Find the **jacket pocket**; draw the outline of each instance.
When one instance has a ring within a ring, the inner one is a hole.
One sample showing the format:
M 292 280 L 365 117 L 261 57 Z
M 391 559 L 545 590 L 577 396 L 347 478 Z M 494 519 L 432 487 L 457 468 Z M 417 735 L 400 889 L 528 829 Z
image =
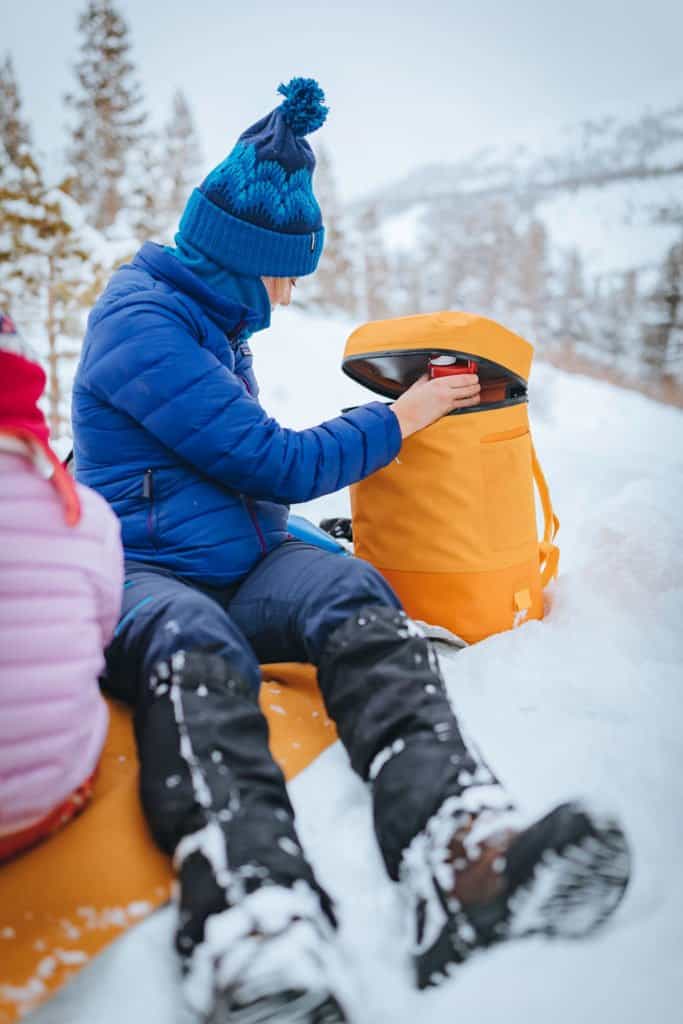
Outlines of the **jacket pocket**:
M 148 538 L 155 547 L 158 547 L 158 501 L 155 492 L 155 486 L 154 471 L 150 468 L 145 471 L 143 476 L 142 491 L 143 497 L 147 504 L 146 521 Z

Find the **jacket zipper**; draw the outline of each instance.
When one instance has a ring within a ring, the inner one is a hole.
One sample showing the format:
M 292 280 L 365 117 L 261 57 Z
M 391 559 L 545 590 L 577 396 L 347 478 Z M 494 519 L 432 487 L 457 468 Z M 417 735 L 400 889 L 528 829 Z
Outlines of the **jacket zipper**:
M 268 549 L 263 533 L 257 519 L 255 511 L 253 507 L 252 499 L 245 495 L 241 495 L 244 506 L 248 513 L 258 538 L 261 548 L 262 554 L 266 554 Z M 239 375 L 248 393 L 252 394 L 248 381 L 245 376 Z
M 258 538 L 262 553 L 264 556 L 267 552 L 267 547 L 263 533 L 257 519 L 252 503 L 252 499 L 242 493 L 240 496 L 244 506 L 247 511 Z

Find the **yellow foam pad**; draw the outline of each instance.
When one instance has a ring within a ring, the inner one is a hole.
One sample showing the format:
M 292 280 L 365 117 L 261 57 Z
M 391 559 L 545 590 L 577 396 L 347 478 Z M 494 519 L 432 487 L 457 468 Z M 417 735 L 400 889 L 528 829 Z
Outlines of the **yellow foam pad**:
M 156 847 L 144 819 L 138 795 L 139 773 L 130 709 L 110 700 L 110 729 L 97 774 L 92 802 L 80 816 L 42 844 L 0 866 L 0 1024 L 11 1024 L 51 995 L 111 941 L 169 899 L 173 875 L 170 860 Z M 337 739 L 336 730 L 325 711 L 313 666 L 297 664 L 264 665 L 260 704 L 269 722 L 271 751 L 289 781 Z

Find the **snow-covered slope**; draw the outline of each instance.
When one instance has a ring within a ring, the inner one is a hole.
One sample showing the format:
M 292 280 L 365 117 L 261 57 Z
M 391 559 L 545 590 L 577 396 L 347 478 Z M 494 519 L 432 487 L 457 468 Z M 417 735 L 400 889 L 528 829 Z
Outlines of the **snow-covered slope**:
M 628 121 L 611 118 L 575 125 L 549 134 L 531 146 L 488 146 L 451 164 L 427 165 L 354 204 L 366 219 L 371 213 L 380 226 L 373 244 L 383 243 L 383 258 L 370 287 L 375 293 L 391 293 L 390 307 L 399 315 L 455 307 L 479 310 L 539 340 L 551 361 L 571 366 L 575 358 L 609 371 L 614 380 L 625 380 L 682 404 L 683 363 L 680 295 L 683 289 L 683 103 Z
M 443 988 L 420 994 L 413 987 L 401 937 L 405 934 L 399 891 L 385 879 L 373 838 L 369 797 L 338 743 L 292 783 L 291 790 L 305 843 L 323 881 L 337 897 L 342 922 L 341 939 L 359 994 L 358 1024 L 452 1024 L 455 1020 L 489 1024 L 638 1024 L 651 1019 L 666 1024 L 679 1021 L 683 990 L 683 883 L 680 864 L 683 847 L 683 533 L 680 507 L 683 496 L 683 414 L 634 394 L 541 365 L 532 376 L 531 407 L 536 442 L 561 520 L 562 572 L 550 595 L 551 610 L 546 620 L 490 639 L 460 653 L 442 652 L 451 697 L 488 756 L 530 816 L 538 814 L 555 801 L 580 793 L 620 811 L 634 846 L 635 874 L 626 899 L 609 929 L 583 944 L 535 940 L 502 946 L 472 959 Z M 88 967 L 59 996 L 31 1017 L 33 1024 L 163 1024 L 185 1020 L 171 949 L 173 910 L 167 907 L 136 927 Z M 282 421 L 295 426 L 310 425 L 370 395 L 343 378 L 338 368 L 348 326 L 287 311 L 275 314 L 273 330 L 252 340 L 264 405 Z M 310 515 L 347 510 L 346 496 L 337 494 L 315 503 Z
M 564 251 L 580 251 L 586 276 L 592 280 L 604 275 L 647 270 L 652 271 L 651 284 L 664 255 L 681 238 L 681 223 L 673 218 L 667 219 L 660 216 L 661 209 L 673 209 L 683 194 L 683 172 L 663 178 L 627 179 L 600 185 L 588 185 L 576 191 L 559 190 L 537 204 L 536 213 L 545 225 L 553 244 Z
M 570 189 L 628 179 L 644 180 L 683 172 L 683 104 L 680 100 L 666 107 L 626 120 L 614 117 L 557 126 L 532 143 L 524 142 L 511 146 L 485 141 L 485 145 L 464 150 L 459 161 L 448 164 L 427 164 L 417 168 L 401 180 L 388 184 L 367 198 L 397 211 L 421 202 L 444 198 L 458 192 L 472 196 L 514 193 L 535 196 L 561 189 Z
M 683 201 L 683 170 L 660 177 L 616 177 L 605 182 L 587 180 L 578 186 L 540 189 L 525 197 L 516 216 L 522 223 L 531 212 L 545 227 L 551 249 L 552 262 L 561 267 L 562 257 L 571 252 L 579 253 L 587 281 L 595 282 L 604 277 L 617 276 L 630 272 L 651 272 L 646 279 L 649 288 L 655 283 L 656 275 L 667 252 L 681 237 L 681 212 L 674 214 Z M 424 218 L 429 215 L 429 199 L 417 198 L 409 204 L 387 214 L 381 222 L 381 239 L 387 251 L 395 255 L 418 252 L 424 228 Z M 517 201 L 513 187 L 509 185 L 499 195 L 474 192 L 474 200 L 485 210 L 488 204 L 504 199 L 514 208 Z M 459 192 L 463 212 L 473 209 L 455 177 L 451 182 L 451 192 L 456 196 Z M 510 215 L 511 224 L 515 222 L 515 215 Z

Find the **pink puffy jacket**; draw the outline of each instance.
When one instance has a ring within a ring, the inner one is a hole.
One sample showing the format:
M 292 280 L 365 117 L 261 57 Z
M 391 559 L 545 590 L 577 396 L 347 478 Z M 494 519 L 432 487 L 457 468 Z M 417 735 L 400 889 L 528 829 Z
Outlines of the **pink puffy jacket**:
M 97 683 L 104 666 L 103 650 L 110 640 L 120 611 L 122 583 L 122 554 L 118 520 L 102 498 L 84 486 L 77 486 L 83 513 L 76 527 L 66 526 L 61 500 L 51 483 L 41 475 L 19 441 L 0 436 L 0 835 L 7 835 L 33 825 L 56 807 L 95 770 L 106 735 L 109 717 Z

